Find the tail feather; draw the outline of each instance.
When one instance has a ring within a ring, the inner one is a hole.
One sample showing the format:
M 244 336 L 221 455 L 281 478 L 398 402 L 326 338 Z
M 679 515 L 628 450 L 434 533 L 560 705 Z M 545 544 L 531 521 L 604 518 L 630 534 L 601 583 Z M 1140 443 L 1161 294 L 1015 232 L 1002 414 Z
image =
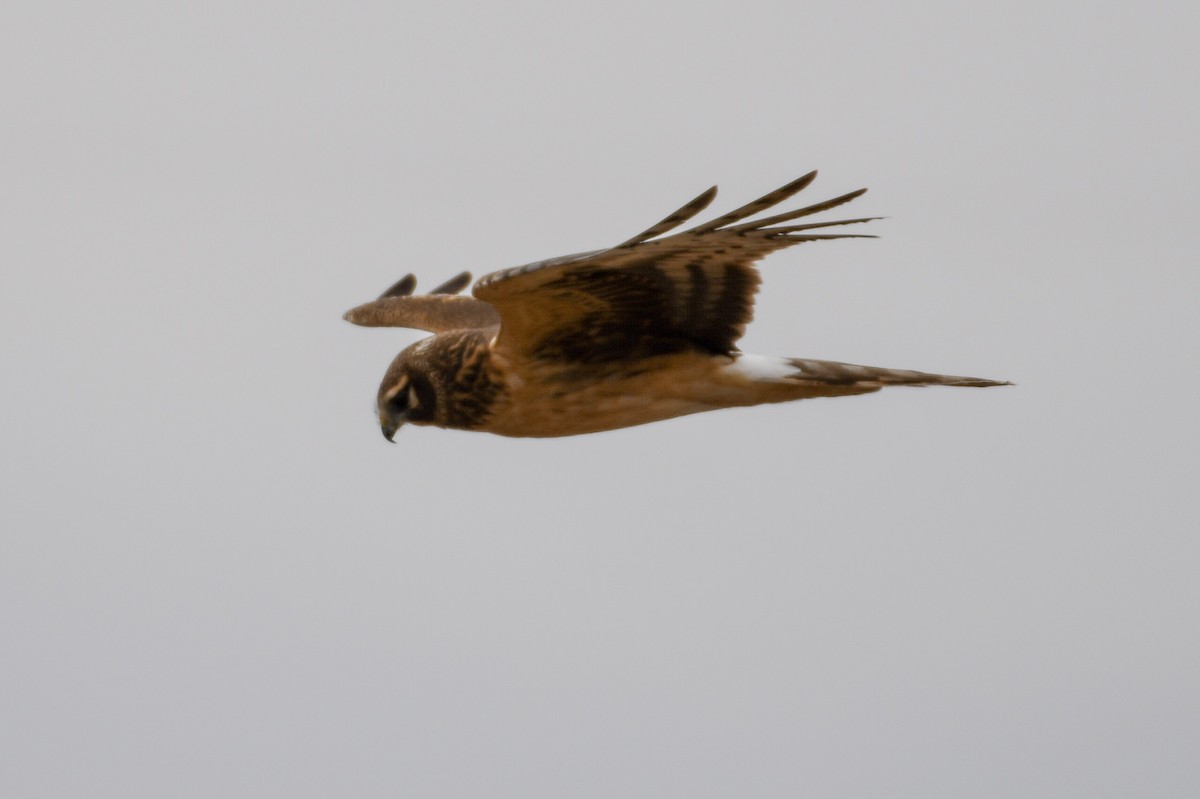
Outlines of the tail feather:
M 794 358 L 785 360 L 794 371 L 784 379 L 828 385 L 858 386 L 863 388 L 899 385 L 917 386 L 938 385 L 968 387 L 985 387 L 1011 385 L 1010 382 L 971 377 L 928 373 L 911 370 L 894 369 L 820 360 Z

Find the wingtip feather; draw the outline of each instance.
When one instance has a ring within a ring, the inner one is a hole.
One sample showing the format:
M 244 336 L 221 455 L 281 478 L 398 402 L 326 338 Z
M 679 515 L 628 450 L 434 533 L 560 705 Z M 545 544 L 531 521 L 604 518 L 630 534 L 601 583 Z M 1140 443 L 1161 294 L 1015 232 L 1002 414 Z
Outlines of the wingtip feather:
M 378 296 L 378 299 L 397 296 L 406 296 L 410 295 L 415 291 L 416 285 L 416 278 L 414 274 L 410 273 L 403 277 Z
M 434 295 L 441 294 L 455 295 L 461 292 L 471 282 L 472 276 L 469 271 L 465 271 L 456 275 L 430 291 L 429 293 Z
M 635 236 L 617 245 L 612 249 L 618 249 L 631 247 L 668 232 L 695 216 L 709 206 L 717 194 L 717 188 L 715 184 L 659 222 Z
M 705 233 L 720 229 L 751 216 L 780 203 L 808 187 L 815 179 L 817 175 L 817 169 L 812 171 L 722 216 L 694 228 L 695 233 Z

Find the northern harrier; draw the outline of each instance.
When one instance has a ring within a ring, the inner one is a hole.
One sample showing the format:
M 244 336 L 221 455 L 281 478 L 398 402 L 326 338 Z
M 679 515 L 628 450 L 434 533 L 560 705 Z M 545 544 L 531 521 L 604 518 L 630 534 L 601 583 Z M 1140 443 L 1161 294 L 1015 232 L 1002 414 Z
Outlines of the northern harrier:
M 715 186 L 637 236 L 611 248 L 556 258 L 488 274 L 475 283 L 470 297 L 457 295 L 472 279 L 464 272 L 426 295 L 414 296 L 415 278 L 408 274 L 375 300 L 346 312 L 345 319 L 361 326 L 414 328 L 434 333 L 401 351 L 387 371 L 376 398 L 382 431 L 390 441 L 403 423 L 489 432 L 508 436 L 553 437 L 609 430 L 720 408 L 869 393 L 891 385 L 997 386 L 1005 382 L 800 358 L 766 357 L 741 353 L 735 346 L 752 317 L 754 296 L 761 281 L 755 263 L 767 254 L 801 242 L 867 236 L 813 231 L 870 221 L 878 217 L 798 224 L 791 222 L 842 205 L 865 193 L 865 189 L 756 221 L 743 221 L 802 191 L 817 175 L 813 172 L 719 218 L 674 235 L 660 237 L 706 208 L 716 195 Z

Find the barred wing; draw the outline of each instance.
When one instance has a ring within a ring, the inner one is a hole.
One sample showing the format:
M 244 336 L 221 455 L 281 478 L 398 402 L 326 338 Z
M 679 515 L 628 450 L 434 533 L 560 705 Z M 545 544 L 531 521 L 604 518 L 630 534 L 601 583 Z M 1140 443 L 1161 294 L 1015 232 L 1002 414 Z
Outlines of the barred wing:
M 691 350 L 730 354 L 752 317 L 754 296 L 761 281 L 754 264 L 768 253 L 807 241 L 871 236 L 812 232 L 824 228 L 870 221 L 864 218 L 790 225 L 785 223 L 842 205 L 865 193 L 865 189 L 753 222 L 742 221 L 785 200 L 808 186 L 817 174 L 813 172 L 715 220 L 664 238 L 657 238 L 698 214 L 715 198 L 715 186 L 646 231 L 611 249 L 552 259 L 487 275 L 475 283 L 473 295 L 497 309 L 501 322 L 497 347 L 521 356 L 583 364 L 600 363 Z

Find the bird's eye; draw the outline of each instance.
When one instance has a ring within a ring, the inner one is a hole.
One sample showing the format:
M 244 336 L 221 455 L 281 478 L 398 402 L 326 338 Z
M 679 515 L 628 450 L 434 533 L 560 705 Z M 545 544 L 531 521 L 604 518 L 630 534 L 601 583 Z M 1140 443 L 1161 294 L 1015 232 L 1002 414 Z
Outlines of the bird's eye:
M 387 405 L 390 411 L 397 414 L 406 412 L 410 408 L 414 394 L 412 386 L 408 384 L 407 388 L 403 386 L 392 393 L 390 397 L 387 401 Z
M 418 375 L 405 374 L 398 378 L 385 396 L 380 407 L 380 413 L 394 420 L 416 421 L 431 418 L 435 404 L 435 395 L 425 377 Z

